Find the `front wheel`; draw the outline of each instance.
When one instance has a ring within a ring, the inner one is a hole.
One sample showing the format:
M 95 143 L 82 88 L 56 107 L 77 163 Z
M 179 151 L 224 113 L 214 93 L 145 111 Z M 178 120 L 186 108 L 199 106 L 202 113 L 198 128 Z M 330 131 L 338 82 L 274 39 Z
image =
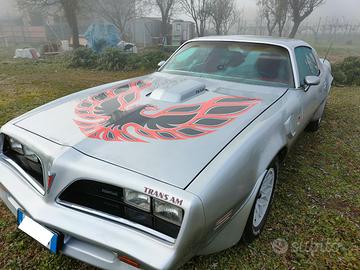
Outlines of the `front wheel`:
M 276 160 L 270 164 L 264 177 L 256 197 L 251 211 L 244 231 L 243 238 L 246 242 L 250 242 L 259 236 L 264 226 L 269 213 L 273 198 L 277 179 L 278 171 L 278 161 Z

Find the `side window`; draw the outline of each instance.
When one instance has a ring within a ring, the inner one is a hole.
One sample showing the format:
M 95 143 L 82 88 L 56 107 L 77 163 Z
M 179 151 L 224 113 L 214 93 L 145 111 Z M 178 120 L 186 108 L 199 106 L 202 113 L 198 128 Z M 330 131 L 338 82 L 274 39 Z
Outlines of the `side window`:
M 318 64 L 311 48 L 307 47 L 298 47 L 295 49 L 295 53 L 299 71 L 300 85 L 304 85 L 306 75 L 307 76 L 317 76 L 320 74 L 320 70 L 318 66 Z

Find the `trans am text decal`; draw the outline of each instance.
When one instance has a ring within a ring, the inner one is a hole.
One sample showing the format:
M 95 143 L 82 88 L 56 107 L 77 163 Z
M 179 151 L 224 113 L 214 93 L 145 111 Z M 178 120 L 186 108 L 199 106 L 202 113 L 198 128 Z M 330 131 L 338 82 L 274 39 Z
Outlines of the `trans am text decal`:
M 145 194 L 147 194 L 154 197 L 158 198 L 162 200 L 167 201 L 180 206 L 183 204 L 183 200 L 178 198 L 174 196 L 172 196 L 164 192 L 163 192 L 146 187 L 144 189 Z
M 136 104 L 140 99 L 142 91 L 150 87 L 152 83 L 144 81 L 135 81 L 125 85 L 117 86 L 83 100 L 76 106 L 75 111 L 78 118 L 74 120 L 82 132 L 88 137 L 108 141 L 145 142 L 145 138 L 167 140 L 182 140 L 199 137 L 213 132 L 217 129 L 228 124 L 240 115 L 244 113 L 260 102 L 258 99 L 253 99 L 237 96 L 225 96 L 217 97 L 201 103 L 174 106 L 161 110 L 152 105 L 142 105 Z

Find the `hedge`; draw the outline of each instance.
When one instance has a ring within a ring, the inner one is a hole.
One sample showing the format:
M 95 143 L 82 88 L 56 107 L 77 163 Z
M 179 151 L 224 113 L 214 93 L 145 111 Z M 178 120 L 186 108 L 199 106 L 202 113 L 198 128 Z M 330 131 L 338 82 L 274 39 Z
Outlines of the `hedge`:
M 360 57 L 348 57 L 343 60 L 343 62 L 334 65 L 333 68 L 334 81 L 336 85 L 353 85 L 360 86 Z
M 70 58 L 69 66 L 75 68 L 79 67 L 92 69 L 95 68 L 100 70 L 113 71 L 128 71 L 132 70 L 141 69 L 148 70 L 157 68 L 157 65 L 160 61 L 165 60 L 169 57 L 169 53 L 158 51 L 143 53 L 139 54 L 129 53 L 124 52 L 120 49 L 112 48 L 106 49 L 103 53 L 99 54 L 94 53 L 91 49 L 85 48 L 80 48 L 75 50 L 72 54 Z

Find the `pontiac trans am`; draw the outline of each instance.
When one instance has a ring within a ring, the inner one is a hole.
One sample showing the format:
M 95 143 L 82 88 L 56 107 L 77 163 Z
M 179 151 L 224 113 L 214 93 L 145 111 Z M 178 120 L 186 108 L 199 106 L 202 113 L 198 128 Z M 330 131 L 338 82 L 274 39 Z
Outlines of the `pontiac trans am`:
M 274 194 L 280 163 L 303 129 L 314 131 L 319 128 L 332 81 L 330 62 L 320 58 L 311 46 L 300 40 L 239 36 L 200 38 L 186 42 L 166 61 L 160 62 L 158 72 L 145 76 L 108 84 L 78 92 L 49 103 L 19 117 L 2 126 L 0 137 L 0 198 L 17 218 L 18 228 L 34 238 L 54 253 L 59 252 L 104 269 L 175 269 L 196 255 L 214 253 L 233 246 L 241 239 L 251 241 L 258 237 L 264 226 Z

